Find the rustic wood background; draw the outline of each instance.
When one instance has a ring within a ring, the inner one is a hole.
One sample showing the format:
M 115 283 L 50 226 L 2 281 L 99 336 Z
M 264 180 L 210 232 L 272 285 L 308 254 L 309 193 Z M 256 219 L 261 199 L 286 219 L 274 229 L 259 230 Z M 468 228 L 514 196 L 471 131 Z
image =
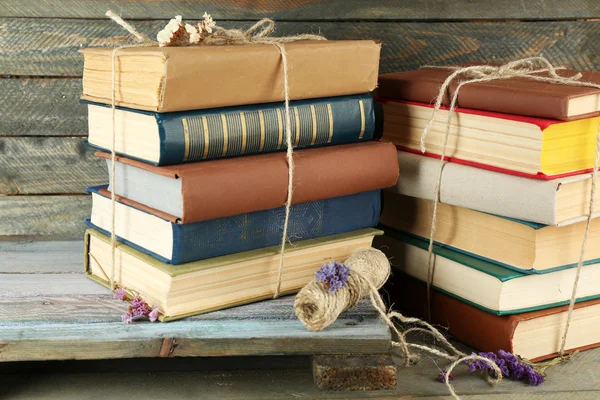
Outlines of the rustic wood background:
M 104 1 L 94 0 L 0 0 L 0 236 L 35 235 L 80 238 L 84 228 L 83 220 L 89 216 L 90 200 L 84 193 L 86 187 L 107 182 L 106 166 L 94 158 L 81 142 L 86 136 L 86 109 L 77 102 L 81 91 L 82 58 L 77 50 L 92 46 L 113 46 L 126 36 L 122 28 L 104 18 L 104 12 L 109 8 L 134 22 L 141 31 L 152 36 L 174 15 L 181 14 L 187 19 L 199 18 L 206 10 L 220 23 L 226 26 L 247 26 L 264 16 L 278 20 L 277 33 L 281 35 L 305 32 L 319 32 L 331 39 L 349 39 L 370 38 L 382 41 L 381 73 L 416 68 L 425 63 L 447 64 L 469 61 L 503 62 L 527 56 L 542 55 L 554 62 L 567 67 L 598 70 L 600 65 L 600 0 L 397 0 L 368 1 L 364 0 L 229 0 L 221 1 L 153 0 Z

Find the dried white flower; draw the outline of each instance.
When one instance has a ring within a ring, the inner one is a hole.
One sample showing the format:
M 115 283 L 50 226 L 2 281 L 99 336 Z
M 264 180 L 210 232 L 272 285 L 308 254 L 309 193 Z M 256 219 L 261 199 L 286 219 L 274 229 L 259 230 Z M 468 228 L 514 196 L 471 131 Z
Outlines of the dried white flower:
M 189 35 L 189 39 L 190 43 L 195 44 L 199 43 L 201 39 L 201 35 L 199 30 L 198 27 L 194 26 L 190 24 L 185 24 L 185 28 Z
M 157 35 L 157 39 L 160 46 L 164 46 L 170 42 L 172 37 L 174 33 L 178 31 L 181 25 L 182 18 L 180 15 L 172 19 L 168 23 L 163 30 L 160 31 Z
M 203 28 L 206 32 L 211 33 L 213 32 L 213 28 L 216 27 L 216 23 L 213 20 L 211 15 L 205 12 L 203 16 L 202 25 Z

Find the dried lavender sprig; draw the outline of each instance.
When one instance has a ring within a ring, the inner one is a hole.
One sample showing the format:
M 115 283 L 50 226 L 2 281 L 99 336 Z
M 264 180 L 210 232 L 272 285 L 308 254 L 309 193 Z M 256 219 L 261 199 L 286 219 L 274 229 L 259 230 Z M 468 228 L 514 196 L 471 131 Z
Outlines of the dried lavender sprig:
M 332 261 L 321 266 L 321 267 L 316 273 L 315 280 L 323 283 L 328 290 L 332 294 L 346 286 L 350 270 L 346 265 L 332 260 Z

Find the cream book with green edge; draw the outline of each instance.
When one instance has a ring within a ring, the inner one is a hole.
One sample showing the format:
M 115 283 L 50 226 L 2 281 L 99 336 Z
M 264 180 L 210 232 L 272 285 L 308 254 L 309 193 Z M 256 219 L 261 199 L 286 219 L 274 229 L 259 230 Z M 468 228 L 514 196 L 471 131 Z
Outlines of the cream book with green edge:
M 271 298 L 276 290 L 279 261 L 279 246 L 275 246 L 173 266 L 159 261 L 122 243 L 118 243 L 115 250 L 115 264 L 114 279 L 117 286 L 140 293 L 146 302 L 160 309 L 162 321 L 172 320 Z M 368 228 L 346 233 L 301 241 L 286 246 L 281 284 L 281 292 L 285 294 L 295 293 L 313 279 L 316 271 L 322 264 L 332 259 L 343 261 L 358 249 L 371 247 L 374 236 L 383 233 L 376 229 Z M 111 256 L 110 237 L 90 228 L 85 234 L 85 271 L 88 278 L 109 287 L 109 281 L 113 274 Z
M 446 247 L 434 246 L 434 273 L 432 285 L 440 291 L 483 310 L 498 315 L 516 314 L 564 305 L 570 302 L 576 269 L 572 268 L 543 274 L 523 274 Z M 419 281 L 426 282 L 428 273 L 428 241 L 389 229 L 385 229 L 385 234 L 375 240 L 374 247 L 382 250 L 390 259 L 393 271 L 405 274 Z M 582 267 L 577 293 L 577 302 L 600 298 L 600 263 Z

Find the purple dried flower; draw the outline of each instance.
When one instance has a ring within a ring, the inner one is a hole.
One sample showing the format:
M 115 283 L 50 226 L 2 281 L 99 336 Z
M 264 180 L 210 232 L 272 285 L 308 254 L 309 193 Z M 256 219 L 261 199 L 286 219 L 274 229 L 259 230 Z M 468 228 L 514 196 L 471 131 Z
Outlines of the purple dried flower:
M 126 323 L 128 324 L 133 322 L 133 315 L 130 310 L 128 312 L 122 315 L 122 322 Z
M 127 292 L 122 288 L 117 288 L 114 293 L 114 298 L 120 300 L 125 301 L 127 297 Z
M 537 386 L 544 382 L 544 376 L 533 369 L 531 365 L 521 361 L 518 357 L 513 354 L 500 349 L 497 353 L 489 352 L 472 353 L 472 355 L 478 355 L 488 359 L 496 364 L 501 371 L 504 377 L 520 380 L 526 378 L 530 385 Z M 464 362 L 468 365 L 471 372 L 477 371 L 485 371 L 493 377 L 496 377 L 496 372 L 490 365 L 483 361 L 479 360 L 468 360 Z
M 140 318 L 147 317 L 154 323 L 158 318 L 158 309 L 154 307 L 151 308 L 138 294 L 131 299 L 130 304 L 128 308 L 126 313 L 122 317 L 122 321 L 126 323 L 131 323 L 135 320 Z
M 323 282 L 325 286 L 329 291 L 332 294 L 346 286 L 350 270 L 346 265 L 337 262 L 333 260 L 329 263 L 324 264 L 316 273 L 315 277 L 316 281 Z
M 148 315 L 150 321 L 153 322 L 157 321 L 159 312 L 157 308 L 153 307 L 151 312 Z
M 136 295 L 131 301 L 131 307 L 135 309 L 143 306 L 146 304 L 144 300 L 138 295 Z
M 541 374 L 535 371 L 534 370 L 531 366 L 526 366 L 529 367 L 525 369 L 526 374 L 529 384 L 533 386 L 539 386 L 544 380 L 544 376 Z
M 447 370 L 441 370 L 439 373 L 437 378 L 436 379 L 440 382 L 445 383 L 446 381 Z M 452 373 L 451 372 L 448 376 L 448 381 L 454 381 L 455 377 L 456 376 Z

